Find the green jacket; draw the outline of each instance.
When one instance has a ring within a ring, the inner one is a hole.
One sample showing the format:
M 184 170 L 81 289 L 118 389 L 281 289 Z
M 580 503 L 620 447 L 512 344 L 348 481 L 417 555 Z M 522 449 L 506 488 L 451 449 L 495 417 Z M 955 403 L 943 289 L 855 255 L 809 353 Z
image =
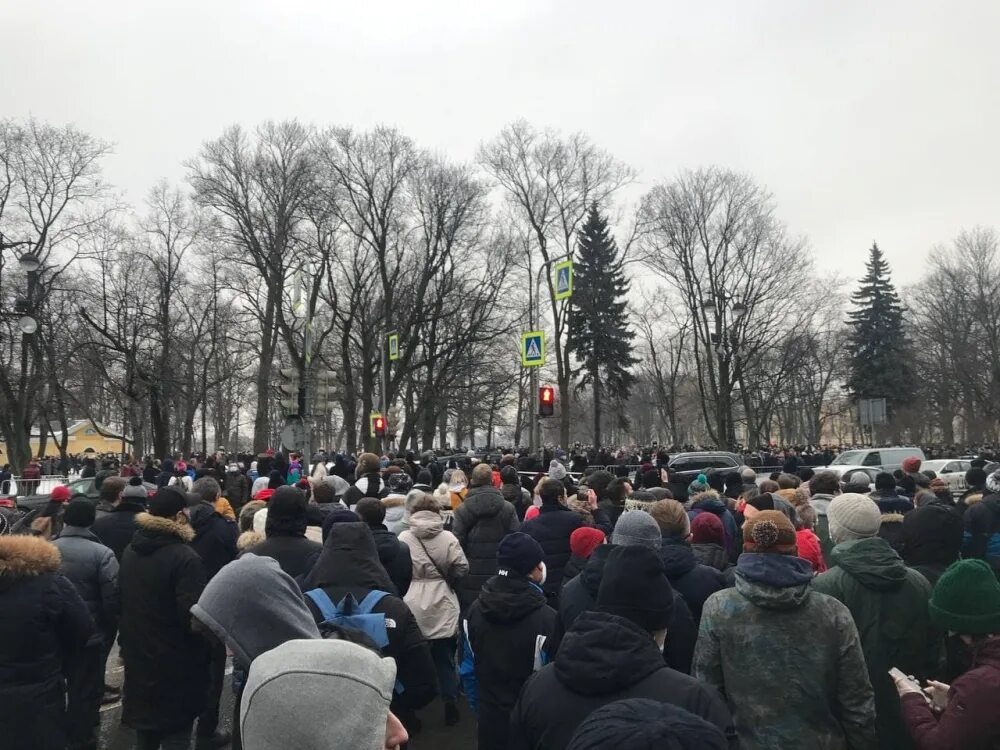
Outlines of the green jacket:
M 850 611 L 857 627 L 874 692 L 880 748 L 912 748 L 913 743 L 903 723 L 898 693 L 887 671 L 893 667 L 923 679 L 936 667 L 940 645 L 930 626 L 928 604 L 932 587 L 921 574 L 907 567 L 885 539 L 876 537 L 845 542 L 834 547 L 830 570 L 814 578 L 813 588 L 844 603 Z
M 692 671 L 696 678 L 718 688 L 728 702 L 742 746 L 748 750 L 788 750 L 793 747 L 814 750 L 875 750 L 875 708 L 858 634 L 847 608 L 832 598 L 810 590 L 812 571 L 808 561 L 784 555 L 743 553 L 738 561 L 735 587 L 712 594 L 704 605 Z

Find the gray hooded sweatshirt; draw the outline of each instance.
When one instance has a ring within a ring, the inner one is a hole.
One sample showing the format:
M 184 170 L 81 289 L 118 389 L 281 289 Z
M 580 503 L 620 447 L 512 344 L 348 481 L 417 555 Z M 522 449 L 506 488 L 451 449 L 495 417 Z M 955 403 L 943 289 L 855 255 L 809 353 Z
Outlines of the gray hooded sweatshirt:
M 229 647 L 234 657 L 234 667 L 244 673 L 257 657 L 287 641 L 295 639 L 320 639 L 319 630 L 295 581 L 283 571 L 273 558 L 246 553 L 242 557 L 224 566 L 206 586 L 198 601 L 191 609 L 192 614 Z
M 277 748 L 293 748 L 297 750 L 384 750 L 386 723 L 396 675 L 395 663 L 362 646 L 342 640 L 292 640 L 256 658 L 251 667 L 240 705 L 240 726 L 244 750 L 273 750 Z

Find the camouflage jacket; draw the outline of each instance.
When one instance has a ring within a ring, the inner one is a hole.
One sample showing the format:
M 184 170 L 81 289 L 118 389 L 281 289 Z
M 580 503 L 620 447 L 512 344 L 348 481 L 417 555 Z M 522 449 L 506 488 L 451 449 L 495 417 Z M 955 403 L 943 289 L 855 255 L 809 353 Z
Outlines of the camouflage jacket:
M 715 593 L 705 602 L 693 664 L 693 676 L 718 688 L 728 702 L 743 747 L 752 750 L 786 750 L 790 748 L 809 748 L 817 750 L 874 750 L 876 746 L 874 700 L 858 634 L 849 610 L 835 598 L 810 590 L 812 574 L 808 561 L 783 555 L 743 553 L 738 561 L 735 587 Z

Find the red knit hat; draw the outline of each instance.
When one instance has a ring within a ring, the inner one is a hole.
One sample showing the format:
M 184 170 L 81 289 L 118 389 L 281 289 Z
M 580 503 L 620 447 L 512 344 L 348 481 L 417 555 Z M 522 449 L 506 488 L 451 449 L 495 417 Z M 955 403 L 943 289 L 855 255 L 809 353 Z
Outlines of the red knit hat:
M 905 473 L 916 473 L 920 471 L 921 461 L 918 457 L 912 456 L 905 459 L 902 463 L 902 468 Z
M 540 511 L 539 507 L 533 505 L 527 509 L 524 520 L 527 521 L 531 520 L 539 515 Z
M 697 514 L 691 522 L 690 526 L 692 543 L 712 543 L 721 546 L 725 546 L 725 534 L 723 525 L 718 516 L 710 512 L 702 512 Z
M 50 496 L 50 500 L 55 502 L 64 503 L 68 502 L 72 495 L 70 488 L 68 486 L 60 484 L 54 487 Z
M 252 499 L 256 501 L 267 502 L 274 494 L 275 490 L 269 488 L 265 488 L 257 493 Z
M 606 538 L 604 533 L 599 529 L 592 527 L 582 527 L 573 531 L 570 537 L 570 547 L 573 554 L 584 559 L 588 559 L 595 548 L 604 543 Z

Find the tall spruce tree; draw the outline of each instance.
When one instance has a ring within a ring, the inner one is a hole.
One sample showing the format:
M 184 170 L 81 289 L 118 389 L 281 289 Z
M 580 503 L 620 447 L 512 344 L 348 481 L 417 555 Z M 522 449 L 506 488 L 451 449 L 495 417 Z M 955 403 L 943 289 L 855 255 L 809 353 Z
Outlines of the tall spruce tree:
M 579 233 L 574 265 L 573 294 L 570 300 L 568 347 L 580 365 L 574 374 L 579 377 L 577 390 L 590 386 L 593 395 L 594 441 L 595 447 L 601 446 L 601 415 L 605 406 L 618 407 L 627 399 L 635 379 L 629 368 L 637 362 L 632 355 L 632 341 L 635 335 L 628 327 L 626 299 L 630 285 L 626 279 L 615 241 L 609 234 L 607 222 L 594 203 L 590 208 L 586 220 Z
M 849 313 L 851 363 L 847 389 L 854 399 L 885 398 L 890 416 L 910 399 L 914 389 L 908 343 L 905 336 L 903 306 L 892 282 L 890 268 L 877 244 L 873 244 L 866 267 L 866 273 L 857 290 L 851 298 L 857 309 Z

